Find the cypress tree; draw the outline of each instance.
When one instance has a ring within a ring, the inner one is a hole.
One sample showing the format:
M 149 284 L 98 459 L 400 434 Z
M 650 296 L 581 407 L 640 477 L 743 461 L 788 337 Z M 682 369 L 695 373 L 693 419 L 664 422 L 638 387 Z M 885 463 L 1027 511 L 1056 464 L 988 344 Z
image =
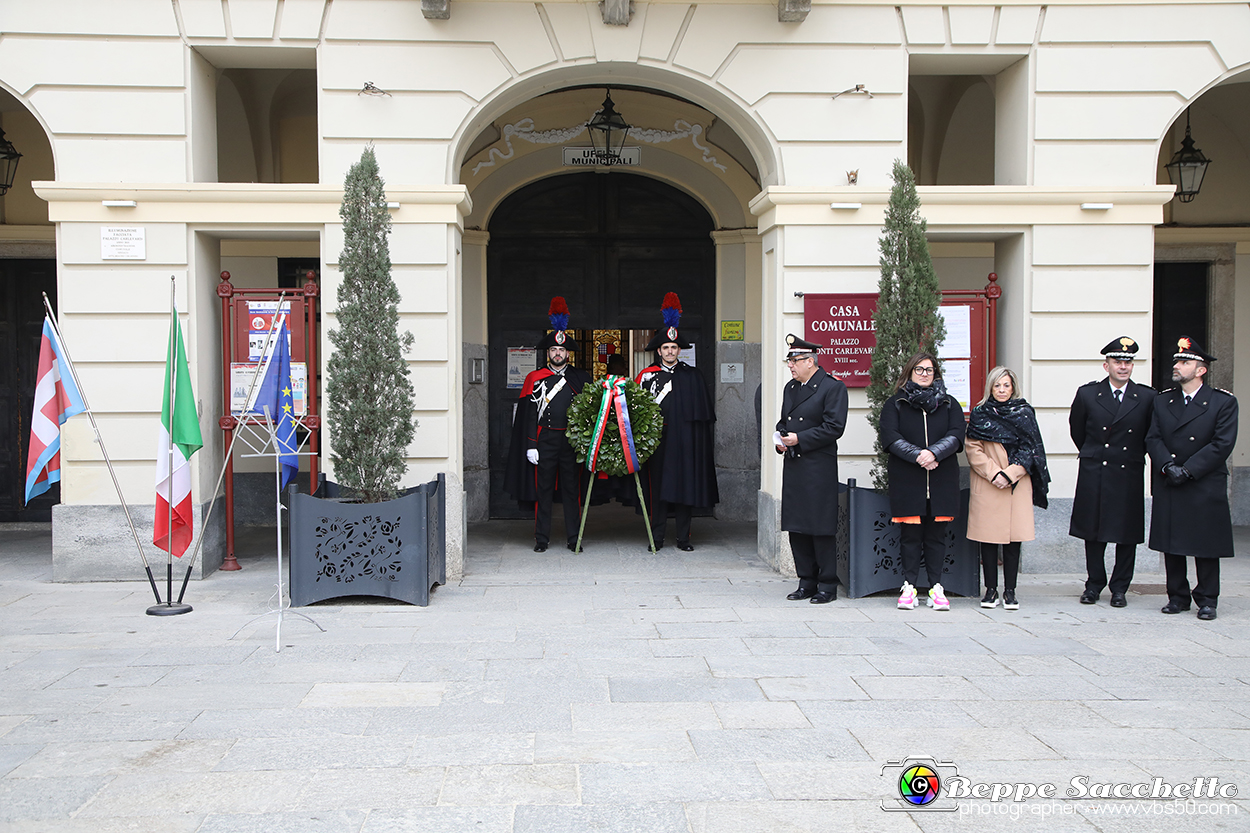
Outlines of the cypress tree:
M 914 174 L 909 167 L 896 159 L 892 171 L 893 185 L 879 245 L 881 253 L 878 305 L 875 314 L 876 347 L 872 359 L 868 396 L 876 456 L 872 470 L 874 486 L 883 492 L 888 486 L 887 461 L 889 452 L 881 446 L 879 435 L 880 413 L 885 402 L 893 393 L 895 384 L 907 359 L 921 349 L 937 355 L 937 346 L 945 337 L 945 324 L 938 312 L 941 295 L 925 235 L 927 223 L 920 215 Z
M 366 503 L 394 499 L 406 467 L 404 454 L 415 433 L 414 391 L 403 354 L 413 343 L 412 333 L 399 334 L 399 292 L 391 274 L 388 240 L 391 226 L 382 180 L 372 146 L 365 149 L 359 161 L 348 171 L 340 214 L 344 230 L 344 243 L 338 265 L 343 277 L 337 292 L 337 329 L 330 329 L 329 338 L 335 349 L 328 363 L 326 418 L 332 439 L 332 459 L 336 476 L 346 492 Z

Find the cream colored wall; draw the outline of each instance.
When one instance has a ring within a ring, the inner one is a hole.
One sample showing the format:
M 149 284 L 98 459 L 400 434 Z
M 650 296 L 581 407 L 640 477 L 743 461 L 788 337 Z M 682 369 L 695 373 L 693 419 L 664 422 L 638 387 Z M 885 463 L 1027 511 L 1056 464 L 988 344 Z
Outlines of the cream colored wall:
M 1109 327 L 1149 332 L 1149 275 L 1153 234 L 1167 196 L 1154 187 L 1162 137 L 1188 101 L 1250 59 L 1250 7 L 1241 4 L 1129 5 L 904 6 L 818 3 L 802 24 L 781 24 L 768 3 L 638 3 L 629 27 L 605 27 L 595 3 L 454 2 L 450 21 L 426 21 L 418 4 L 378 0 L 270 4 L 184 0 L 175 9 L 165 0 L 119 0 L 108 4 L 77 4 L 69 16 L 55 3 L 7 3 L 0 42 L 0 81 L 46 126 L 58 180 L 44 195 L 53 200 L 68 338 L 90 340 L 125 331 L 86 360 L 88 384 L 120 438 L 127 490 L 150 495 L 152 440 L 164 338 L 162 286 L 170 273 L 196 282 L 184 295 L 192 357 L 209 368 L 207 320 L 197 307 L 217 277 L 189 240 L 195 229 L 283 228 L 324 234 L 326 326 L 332 325 L 340 237 L 334 192 L 365 143 L 373 142 L 391 195 L 402 197 L 391 245 L 405 325 L 418 334 L 411 361 L 422 423 L 409 454 L 411 483 L 460 466 L 460 345 L 481 323 L 481 296 L 461 292 L 461 214 L 485 221 L 493 204 L 520 182 L 552 173 L 550 147 L 524 147 L 479 185 L 462 172 L 463 157 L 484 130 L 545 106 L 537 97 L 554 89 L 611 83 L 678 94 L 737 134 L 769 192 L 737 226 L 732 210 L 754 186 L 745 168 L 718 171 L 684 144 L 653 148 L 659 176 L 697 193 L 727 229 L 760 223 L 758 302 L 766 415 L 780 398 L 780 337 L 802 326 L 802 306 L 793 291 L 872 291 L 876 285 L 879 229 L 892 160 L 907 157 L 907 89 L 911 56 L 989 55 L 1003 61 L 994 85 L 994 177 L 1007 185 L 921 189 L 931 232 L 945 239 L 995 242 L 994 259 L 1006 292 L 1000 336 L 1005 361 L 1018 365 L 1051 443 L 1062 444 L 1062 414 Z M 284 49 L 317 50 L 318 179 L 327 186 L 199 186 L 206 127 L 197 116 L 209 89 L 188 49 L 243 59 L 258 45 L 265 61 L 281 62 Z M 76 427 L 66 440 L 66 502 L 114 502 Z M 98 256 L 102 224 L 143 225 L 150 253 L 143 263 L 104 263 Z M 870 446 L 861 393 L 853 394 L 845 475 L 865 477 Z M 1230 183 L 1245 165 L 1216 125 L 1207 151 L 1219 146 Z M 1196 219 L 1245 202 L 1211 181 L 1222 208 L 1195 204 Z M 775 455 L 762 448 L 764 490 L 780 484 Z M 1070 464 L 1058 461 L 1055 494 L 1070 492 Z M 100 199 L 137 198 L 138 209 L 103 209 Z M 754 278 L 744 262 L 743 308 L 750 311 Z M 365 79 L 390 92 L 389 96 L 358 95 Z M 829 202 L 862 202 L 859 212 L 832 212 Z M 858 188 L 840 187 L 850 169 L 860 170 Z M 874 95 L 833 95 L 863 83 Z M 1081 202 L 1115 204 L 1111 210 L 1081 210 Z M 473 188 L 475 207 L 449 182 Z M 76 183 L 110 184 L 70 194 Z M 480 266 L 468 265 L 464 275 L 480 281 Z

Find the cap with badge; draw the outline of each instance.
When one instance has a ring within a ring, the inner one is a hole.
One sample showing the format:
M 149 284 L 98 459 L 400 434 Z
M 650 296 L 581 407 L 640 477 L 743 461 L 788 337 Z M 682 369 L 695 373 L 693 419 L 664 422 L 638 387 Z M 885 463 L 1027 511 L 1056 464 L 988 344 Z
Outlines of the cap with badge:
M 538 349 L 545 350 L 555 347 L 560 347 L 570 351 L 575 350 L 577 346 L 576 341 L 568 331 L 569 319 L 569 310 L 565 299 L 559 295 L 552 299 L 549 308 L 549 320 L 552 330 L 546 334 L 538 345 Z
M 1210 363 L 1216 361 L 1216 357 L 1205 352 L 1197 341 L 1187 336 L 1183 336 L 1177 339 L 1177 349 L 1172 358 L 1174 362 L 1186 360 L 1199 361 Z
M 1139 349 L 1139 345 L 1131 337 L 1123 336 L 1112 340 L 1100 351 L 1102 355 L 1108 359 L 1118 359 L 1130 361 L 1134 360 L 1135 356 Z
M 804 358 L 810 355 L 815 356 L 820 349 L 818 345 L 802 339 L 792 334 L 788 334 L 786 338 L 787 350 L 786 355 L 786 359 Z
M 687 349 L 691 347 L 690 343 L 684 340 L 678 329 L 682 313 L 680 301 L 676 293 L 668 292 L 662 301 L 661 312 L 664 326 L 654 332 L 652 338 L 644 350 L 649 352 L 655 351 L 665 344 L 674 344 L 681 349 Z

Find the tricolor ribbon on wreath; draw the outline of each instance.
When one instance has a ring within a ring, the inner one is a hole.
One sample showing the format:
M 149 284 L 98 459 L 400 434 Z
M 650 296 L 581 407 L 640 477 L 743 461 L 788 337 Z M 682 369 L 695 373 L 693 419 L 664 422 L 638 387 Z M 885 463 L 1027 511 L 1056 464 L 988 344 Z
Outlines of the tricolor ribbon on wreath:
M 609 376 L 600 382 L 599 386 L 603 388 L 595 425 L 592 433 L 589 452 L 586 456 L 586 466 L 589 471 L 595 472 L 601 446 L 605 439 L 610 414 L 615 412 L 623 454 L 628 472 L 635 473 L 640 469 L 640 464 L 635 446 L 628 406 L 625 393 L 627 378 L 623 376 Z

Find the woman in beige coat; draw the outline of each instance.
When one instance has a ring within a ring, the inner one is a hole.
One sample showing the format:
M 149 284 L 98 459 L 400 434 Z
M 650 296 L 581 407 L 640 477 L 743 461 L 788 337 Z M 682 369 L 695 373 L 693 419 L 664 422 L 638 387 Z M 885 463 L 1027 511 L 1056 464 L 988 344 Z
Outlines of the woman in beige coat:
M 998 603 L 998 558 L 1001 545 L 1004 585 L 1002 600 L 1005 609 L 1014 610 L 1019 608 L 1016 592 L 1021 542 L 1034 539 L 1033 505 L 1045 508 L 1049 479 L 1044 448 L 1033 408 L 1022 398 L 1019 384 L 1014 372 L 1000 365 L 988 373 L 984 398 L 971 412 L 965 446 L 971 474 L 967 537 L 979 543 L 986 593 L 981 602 L 982 608 L 995 608 Z

